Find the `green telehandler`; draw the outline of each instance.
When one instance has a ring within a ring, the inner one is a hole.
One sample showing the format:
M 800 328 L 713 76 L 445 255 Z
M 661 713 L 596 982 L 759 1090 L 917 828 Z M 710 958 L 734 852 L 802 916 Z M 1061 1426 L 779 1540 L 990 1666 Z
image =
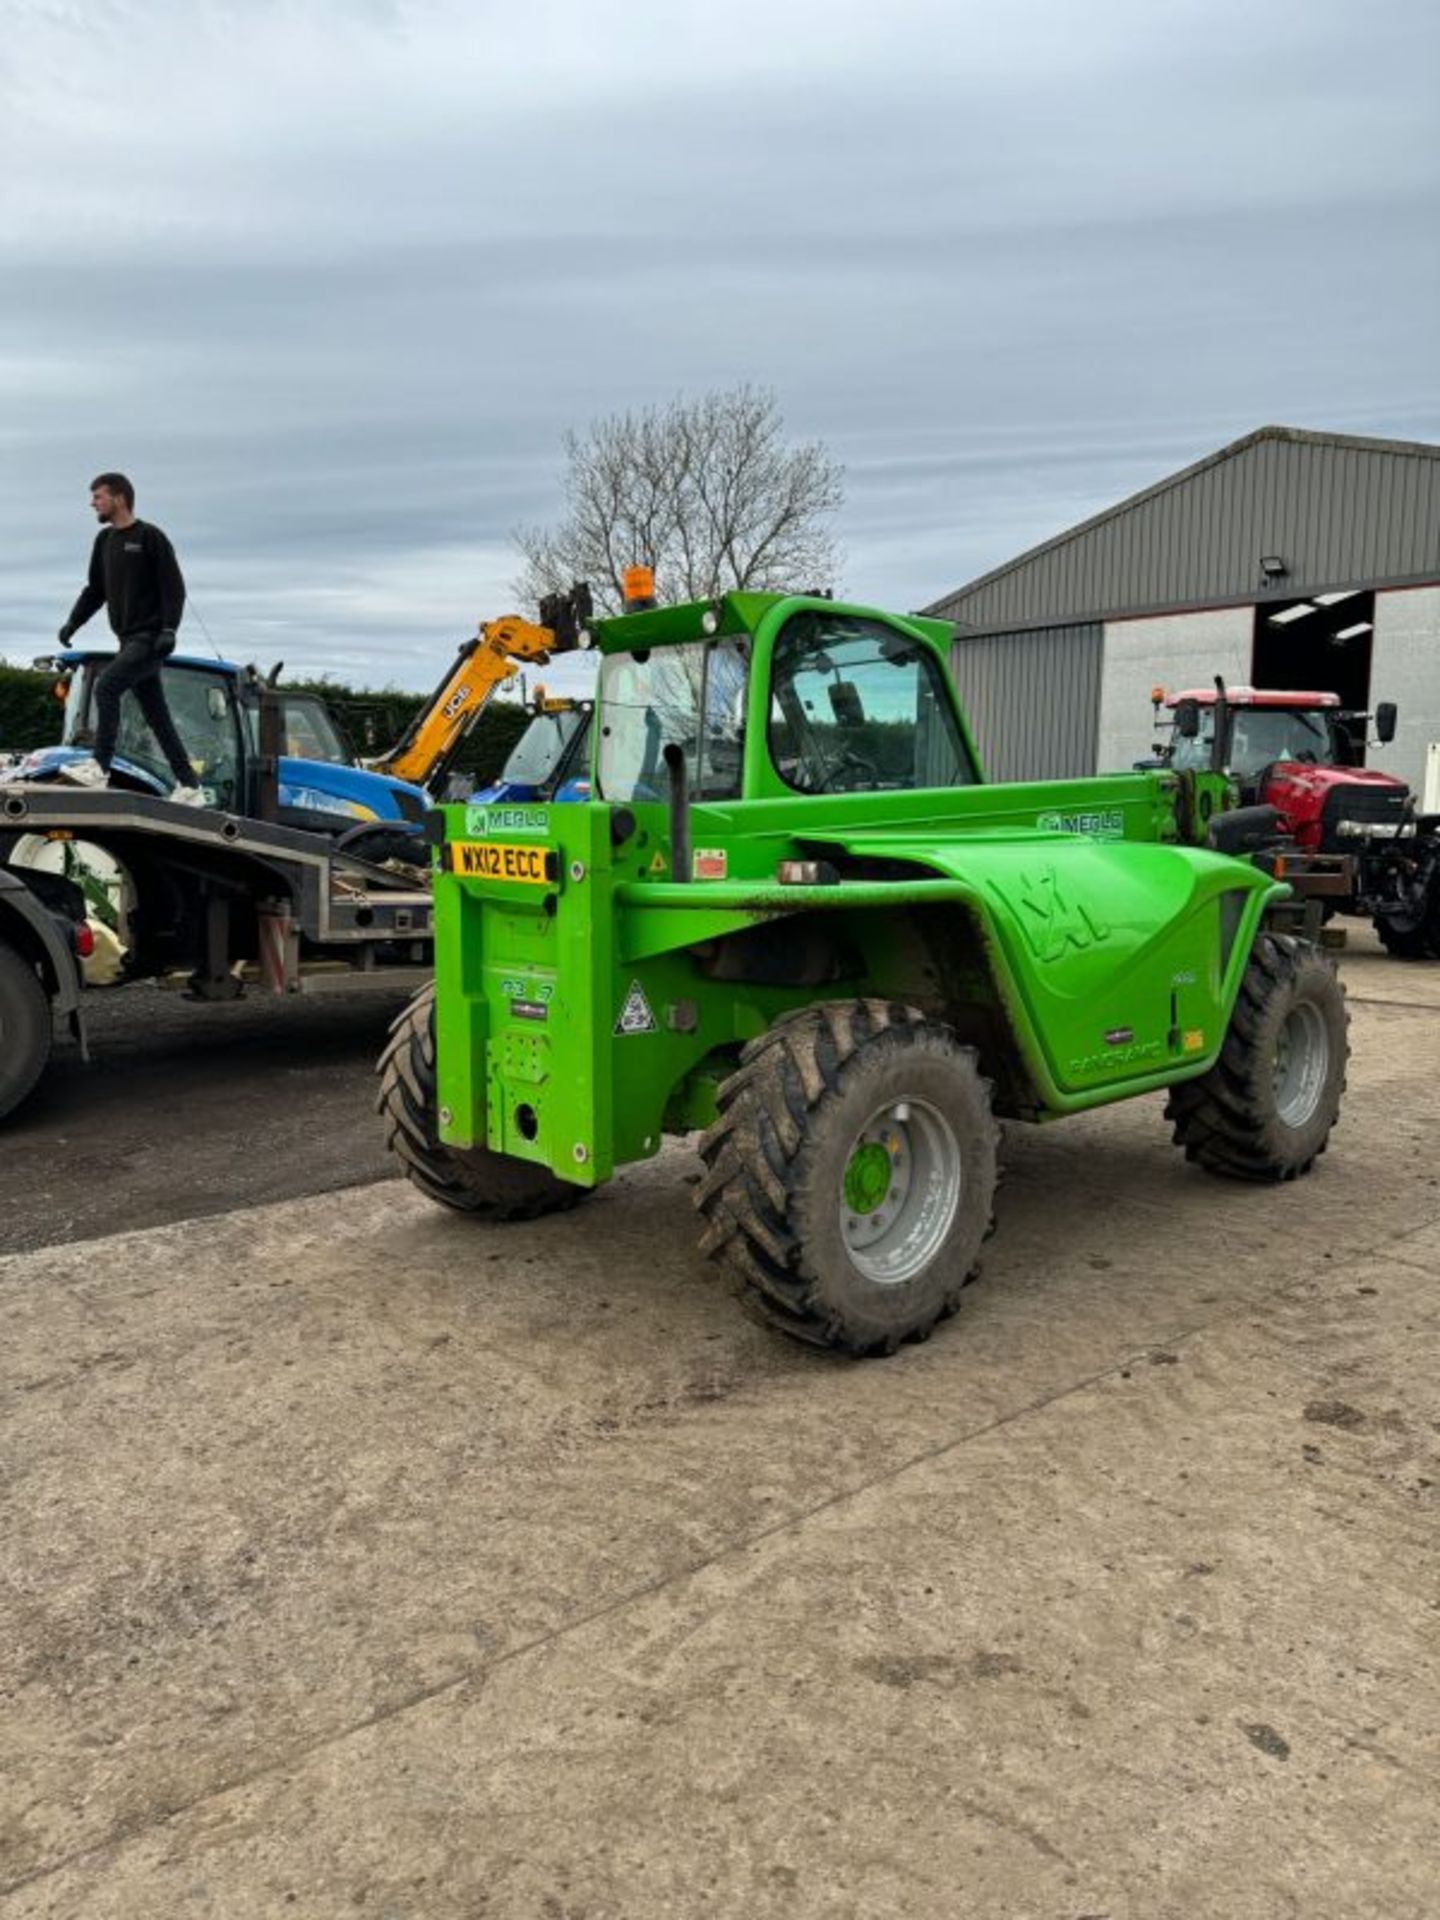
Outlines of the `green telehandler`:
M 379 1106 L 405 1173 L 433 1200 L 493 1223 L 573 1206 L 622 1165 L 657 1153 L 664 1136 L 700 1131 L 702 1252 L 725 1269 L 749 1309 L 799 1340 L 857 1355 L 889 1353 L 954 1310 L 991 1227 L 1001 1141 L 997 1117 L 1036 1123 L 1164 1089 L 1177 1144 L 1209 1171 L 1262 1182 L 1309 1171 L 1336 1121 L 1348 1053 L 1345 1000 L 1332 963 L 1304 933 L 1304 906 L 1277 877 L 1272 818 L 1255 820 L 1221 773 L 1153 771 L 1062 782 L 986 785 L 948 673 L 949 625 L 806 596 L 740 594 L 596 621 L 589 636 L 600 652 L 588 802 L 453 804 L 433 813 L 435 977 L 398 1020 L 380 1064 Z

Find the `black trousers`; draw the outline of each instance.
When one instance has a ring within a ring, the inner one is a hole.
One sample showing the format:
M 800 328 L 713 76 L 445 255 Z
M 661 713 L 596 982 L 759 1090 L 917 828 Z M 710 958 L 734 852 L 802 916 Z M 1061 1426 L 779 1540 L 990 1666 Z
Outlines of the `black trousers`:
M 159 649 L 156 635 L 125 637 L 116 658 L 99 674 L 95 685 L 96 727 L 94 757 L 108 772 L 114 755 L 123 695 L 132 691 L 154 736 L 171 767 L 178 785 L 197 786 L 196 778 L 171 715 L 160 678 L 161 667 L 171 648 Z

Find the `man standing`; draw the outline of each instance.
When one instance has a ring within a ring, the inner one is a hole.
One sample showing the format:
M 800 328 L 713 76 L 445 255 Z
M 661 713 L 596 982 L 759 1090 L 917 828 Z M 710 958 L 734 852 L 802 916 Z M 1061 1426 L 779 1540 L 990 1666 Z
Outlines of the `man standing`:
M 118 655 L 97 677 L 95 689 L 97 720 L 92 758 L 66 764 L 61 776 L 84 786 L 103 787 L 108 783 L 117 738 L 123 694 L 132 691 L 177 781 L 169 799 L 182 804 L 204 805 L 204 798 L 166 702 L 161 676 L 162 663 L 174 650 L 185 598 L 184 582 L 172 546 L 161 529 L 135 518 L 133 485 L 122 473 L 108 472 L 92 481 L 91 505 L 102 526 L 93 548 L 88 580 L 58 638 L 63 647 L 103 604 L 120 645 Z

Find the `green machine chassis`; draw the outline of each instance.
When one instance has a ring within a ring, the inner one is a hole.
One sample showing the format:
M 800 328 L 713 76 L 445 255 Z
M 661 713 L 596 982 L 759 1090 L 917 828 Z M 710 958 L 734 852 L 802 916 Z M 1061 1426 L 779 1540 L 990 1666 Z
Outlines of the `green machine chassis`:
M 408 1173 L 434 1198 L 494 1220 L 568 1205 L 671 1135 L 702 1129 L 704 1241 L 755 1310 L 802 1338 L 859 1353 L 890 1350 L 952 1309 L 990 1222 L 999 1116 L 1039 1122 L 1167 1087 L 1177 1140 L 1212 1170 L 1260 1179 L 1288 1178 L 1311 1165 L 1336 1117 L 1346 1052 L 1343 1000 L 1328 959 L 1275 927 L 1289 892 L 1256 864 L 1196 844 L 1231 798 L 1220 778 L 1149 772 L 1063 782 L 986 786 L 947 672 L 949 626 L 806 597 L 739 595 L 597 623 L 602 666 L 590 803 L 450 806 L 435 816 L 435 984 L 400 1022 L 383 1064 L 382 1106 Z M 729 726 L 734 762 L 718 796 L 704 761 L 701 679 L 692 715 L 660 705 L 622 712 L 625 680 L 677 646 L 709 689 L 713 648 L 744 678 Z M 885 738 L 913 742 L 901 714 L 870 715 L 833 662 L 861 634 L 872 651 L 869 686 L 898 678 L 935 706 L 924 723 L 961 784 L 917 785 L 914 765 L 881 779 Z M 605 781 L 614 739 L 640 725 L 649 744 L 643 779 Z M 824 685 L 829 711 L 784 679 L 807 644 L 805 689 Z M 669 728 L 666 784 L 656 781 L 655 740 Z M 824 742 L 787 764 L 797 729 Z

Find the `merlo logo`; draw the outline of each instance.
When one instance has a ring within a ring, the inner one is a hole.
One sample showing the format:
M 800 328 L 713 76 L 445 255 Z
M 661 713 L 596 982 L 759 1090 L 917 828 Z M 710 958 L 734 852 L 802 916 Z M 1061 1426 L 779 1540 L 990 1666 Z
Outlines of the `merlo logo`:
M 1020 877 L 1019 891 L 1007 895 L 1036 960 L 1052 964 L 1072 948 L 1082 951 L 1107 939 L 1109 928 L 1095 919 L 1084 904 L 1072 900 L 1062 885 L 1053 865 L 1026 871 Z

